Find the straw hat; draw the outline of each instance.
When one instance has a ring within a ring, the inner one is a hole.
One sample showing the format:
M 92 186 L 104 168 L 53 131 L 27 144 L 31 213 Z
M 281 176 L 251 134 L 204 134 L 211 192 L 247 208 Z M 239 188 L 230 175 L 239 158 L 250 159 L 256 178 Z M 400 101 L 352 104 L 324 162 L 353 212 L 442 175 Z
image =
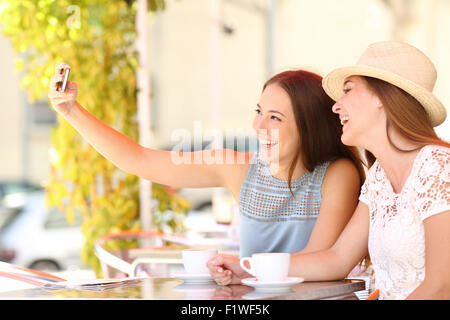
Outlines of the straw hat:
M 323 80 L 323 88 L 330 97 L 336 101 L 342 96 L 344 82 L 347 77 L 355 75 L 367 76 L 383 80 L 400 88 L 407 92 L 421 103 L 429 115 L 433 127 L 440 125 L 446 119 L 446 110 L 442 103 L 432 93 L 437 77 L 437 73 L 433 64 L 427 56 L 415 47 L 405 43 L 388 41 L 374 43 L 369 46 L 362 55 L 356 65 L 335 69 L 325 76 Z

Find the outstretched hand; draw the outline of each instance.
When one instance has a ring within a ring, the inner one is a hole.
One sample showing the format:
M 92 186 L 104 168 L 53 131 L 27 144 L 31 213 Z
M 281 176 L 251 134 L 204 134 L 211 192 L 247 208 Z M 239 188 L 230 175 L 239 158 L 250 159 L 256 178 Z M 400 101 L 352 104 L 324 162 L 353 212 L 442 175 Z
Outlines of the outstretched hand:
M 63 70 L 71 67 L 64 63 L 59 63 L 55 65 L 55 74 L 51 77 L 50 83 L 48 97 L 54 110 L 63 116 L 67 116 L 70 112 L 74 105 L 77 95 L 78 90 L 77 85 L 75 82 L 68 81 L 65 92 L 61 92 L 57 91 L 58 83 L 62 82 L 64 77 Z

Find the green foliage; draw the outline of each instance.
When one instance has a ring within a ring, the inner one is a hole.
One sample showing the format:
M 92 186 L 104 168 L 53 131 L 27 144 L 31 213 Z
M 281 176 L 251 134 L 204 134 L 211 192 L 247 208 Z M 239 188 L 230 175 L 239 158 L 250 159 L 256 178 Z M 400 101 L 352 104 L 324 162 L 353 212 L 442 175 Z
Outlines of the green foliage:
M 137 54 L 134 47 L 136 39 L 135 21 L 137 2 L 129 0 L 77 0 L 75 6 L 72 0 L 0 0 L 0 21 L 4 36 L 9 37 L 18 57 L 15 62 L 16 70 L 22 73 L 21 84 L 31 101 L 46 99 L 50 79 L 54 72 L 54 63 L 65 62 L 72 66 L 70 78 L 79 85 L 78 101 L 95 116 L 136 141 L 138 134 L 136 117 L 137 109 L 137 94 L 136 71 L 138 65 Z M 82 231 L 86 240 L 82 254 L 83 260 L 101 276 L 100 264 L 93 251 L 93 244 L 99 236 L 109 233 L 140 229 L 139 216 L 138 177 L 122 172 L 88 145 L 67 122 L 58 116 L 58 125 L 52 132 L 52 148 L 50 153 L 51 171 L 47 186 L 47 205 L 59 207 L 66 212 L 69 222 L 73 220 L 75 210 L 81 210 L 83 214 Z M 158 213 L 169 211 L 173 219 L 156 219 L 155 229 L 162 230 L 167 226 L 174 231 L 182 230 L 180 215 L 185 214 L 190 207 L 189 203 L 177 195 L 176 191 L 154 183 L 152 191 L 159 204 Z M 148 0 L 148 7 L 152 11 L 165 9 L 165 0 Z

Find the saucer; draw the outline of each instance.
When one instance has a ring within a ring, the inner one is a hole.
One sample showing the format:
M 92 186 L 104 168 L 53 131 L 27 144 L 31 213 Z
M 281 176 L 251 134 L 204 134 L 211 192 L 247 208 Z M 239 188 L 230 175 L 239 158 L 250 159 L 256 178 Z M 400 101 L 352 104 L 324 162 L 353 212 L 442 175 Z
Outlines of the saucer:
M 293 286 L 304 281 L 304 278 L 294 277 L 289 277 L 282 281 L 259 281 L 255 278 L 247 278 L 242 280 L 242 283 L 255 288 L 255 291 L 262 292 L 289 292 Z
M 185 283 L 202 283 L 213 282 L 214 278 L 209 274 L 195 274 L 181 273 L 177 273 L 172 275 L 172 276 L 180 279 L 185 281 Z

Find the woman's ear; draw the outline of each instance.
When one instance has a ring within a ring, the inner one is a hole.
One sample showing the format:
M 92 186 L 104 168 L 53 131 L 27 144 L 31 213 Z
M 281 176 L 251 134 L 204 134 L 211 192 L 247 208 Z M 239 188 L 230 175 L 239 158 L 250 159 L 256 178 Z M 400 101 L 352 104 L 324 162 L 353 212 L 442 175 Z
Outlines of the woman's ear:
M 383 105 L 382 104 L 379 100 L 377 100 L 376 105 L 378 108 L 382 108 Z

